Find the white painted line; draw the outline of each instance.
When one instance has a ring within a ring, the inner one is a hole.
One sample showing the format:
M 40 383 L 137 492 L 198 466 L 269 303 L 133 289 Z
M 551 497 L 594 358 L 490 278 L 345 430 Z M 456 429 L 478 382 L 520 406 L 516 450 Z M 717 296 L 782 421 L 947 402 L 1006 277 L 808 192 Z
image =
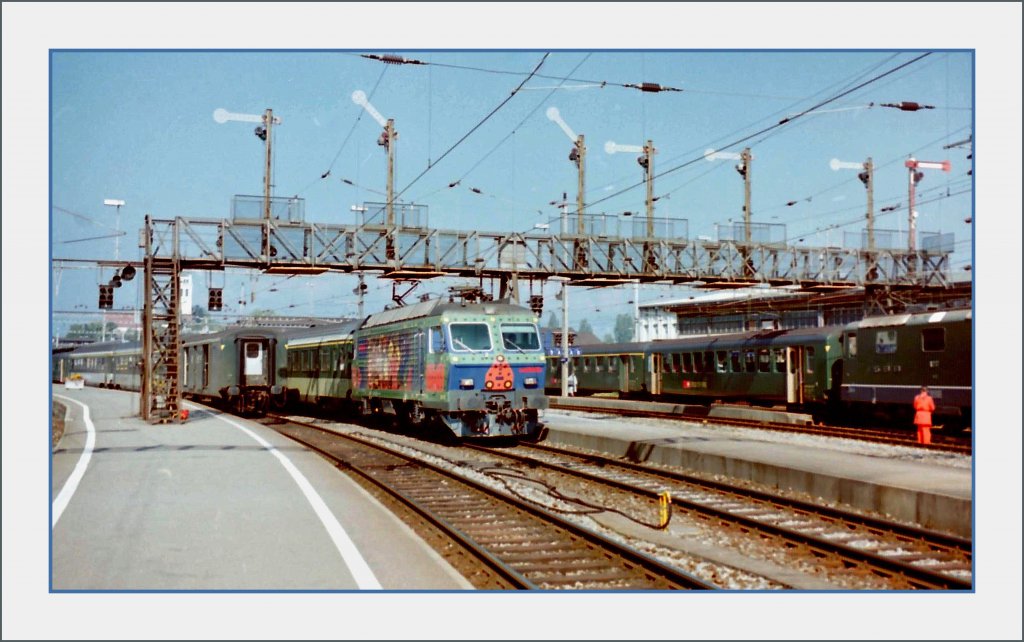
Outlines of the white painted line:
M 85 473 L 88 464 L 95 444 L 95 428 L 90 418 L 89 406 L 79 401 L 65 396 L 54 394 L 54 397 L 81 405 L 84 411 L 83 418 L 87 431 L 87 437 L 84 449 L 72 472 L 54 501 L 52 507 L 51 531 L 54 528 L 71 499 Z
M 299 487 L 323 524 L 346 565 L 355 579 L 359 590 L 381 590 L 382 586 L 344 529 L 311 484 L 292 462 L 275 447 L 245 426 L 217 414 L 217 418 L 243 431 L 277 458 Z

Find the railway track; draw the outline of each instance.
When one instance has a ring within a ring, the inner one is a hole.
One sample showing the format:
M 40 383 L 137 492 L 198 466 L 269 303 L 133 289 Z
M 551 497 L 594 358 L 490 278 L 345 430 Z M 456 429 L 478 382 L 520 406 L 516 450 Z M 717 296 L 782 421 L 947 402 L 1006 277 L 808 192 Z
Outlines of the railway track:
M 350 471 L 393 498 L 451 540 L 477 561 L 477 566 L 486 577 L 475 577 L 477 587 L 555 590 L 638 590 L 713 589 L 717 587 L 642 553 L 578 525 L 546 509 L 378 443 L 354 435 L 337 433 L 312 424 L 276 417 L 267 425 L 318 453 L 345 471 Z
M 737 427 L 805 434 L 919 448 L 928 450 L 970 455 L 972 451 L 971 440 L 966 438 L 943 435 L 933 432 L 933 443 L 925 445 L 916 443 L 916 435 L 889 430 L 851 427 L 816 425 L 804 425 L 774 422 L 763 420 L 745 420 L 716 417 L 712 418 L 702 414 L 688 414 L 655 410 L 645 406 L 645 402 L 628 402 L 636 406 L 629 408 L 598 406 L 582 406 L 583 401 L 577 397 L 572 405 L 563 404 L 553 400 L 548 403 L 551 409 L 612 414 L 616 415 L 703 422 Z
M 718 524 L 733 526 L 761 537 L 775 538 L 788 548 L 795 548 L 839 569 L 870 573 L 883 579 L 897 589 L 971 590 L 972 557 L 970 540 L 842 510 L 606 457 L 579 454 L 543 445 L 523 444 L 514 452 L 474 445 L 464 447 L 515 461 L 531 469 L 541 468 L 604 485 L 651 499 L 668 489 L 674 507 Z

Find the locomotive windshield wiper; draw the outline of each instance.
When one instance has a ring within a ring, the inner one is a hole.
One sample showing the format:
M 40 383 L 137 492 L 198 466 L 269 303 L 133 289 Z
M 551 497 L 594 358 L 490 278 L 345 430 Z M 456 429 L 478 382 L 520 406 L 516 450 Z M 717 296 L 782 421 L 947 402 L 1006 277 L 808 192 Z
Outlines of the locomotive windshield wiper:
M 512 341 L 506 338 L 504 340 L 506 347 L 510 346 L 514 348 L 523 354 L 526 354 L 522 348 Z
M 453 343 L 460 345 L 461 347 L 470 352 L 475 354 L 477 351 L 472 349 L 461 340 L 457 338 L 453 337 Z

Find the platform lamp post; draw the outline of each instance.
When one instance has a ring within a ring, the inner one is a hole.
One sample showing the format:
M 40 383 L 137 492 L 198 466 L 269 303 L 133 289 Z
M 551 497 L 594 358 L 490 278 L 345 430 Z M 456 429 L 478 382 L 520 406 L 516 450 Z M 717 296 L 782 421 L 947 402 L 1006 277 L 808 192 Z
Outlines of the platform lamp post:
M 126 204 L 125 200 L 115 199 L 105 199 L 102 203 L 106 206 L 116 207 L 116 230 L 117 234 L 115 237 L 115 260 L 119 261 L 120 226 L 120 208 Z

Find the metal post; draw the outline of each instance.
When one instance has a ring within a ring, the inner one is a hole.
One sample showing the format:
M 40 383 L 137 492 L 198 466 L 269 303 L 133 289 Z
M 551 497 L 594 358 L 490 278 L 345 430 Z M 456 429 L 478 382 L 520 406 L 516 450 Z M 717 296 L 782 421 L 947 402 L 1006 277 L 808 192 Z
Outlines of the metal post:
M 867 191 L 867 211 L 866 215 L 867 221 L 867 235 L 868 249 L 873 257 L 875 248 L 873 206 L 873 162 L 870 156 L 864 165 L 867 175 L 866 185 Z
M 562 281 L 562 312 L 563 316 L 561 346 L 561 396 L 564 397 L 568 396 L 568 372 L 569 368 L 568 364 L 569 354 L 569 326 L 568 317 L 569 313 L 568 300 L 568 290 L 567 281 Z
M 752 157 L 750 148 L 748 147 L 741 152 L 741 159 L 744 169 L 743 175 L 744 181 L 744 214 L 745 242 L 748 246 L 751 242 L 751 163 Z
M 578 185 L 577 204 L 578 226 L 578 233 L 582 236 L 586 234 L 584 216 L 585 167 L 585 154 L 586 152 L 584 135 L 580 134 L 576 143 L 578 155 Z
M 908 169 L 908 197 L 909 201 L 908 214 L 908 250 L 911 255 L 915 252 L 916 246 L 915 238 L 916 230 L 916 225 L 914 208 L 915 204 L 916 165 L 914 163 L 915 159 L 912 156 L 907 163 Z M 909 259 L 913 261 L 912 255 Z
M 388 119 L 385 130 L 388 157 L 386 199 L 387 197 L 386 210 L 386 225 L 390 228 L 395 225 L 394 206 L 394 119 Z
M 645 169 L 646 190 L 647 238 L 654 238 L 654 203 L 653 180 L 654 169 L 653 164 L 654 147 L 652 141 L 648 139 L 647 144 L 644 148 L 645 162 L 646 160 Z
M 359 283 L 358 288 L 358 317 L 361 321 L 364 317 L 364 275 L 361 271 L 358 276 Z
M 267 108 L 263 116 L 263 120 L 266 132 L 265 145 L 265 166 L 264 189 L 264 206 L 263 219 L 270 220 L 270 204 L 271 176 L 271 153 L 272 127 L 274 120 L 272 109 Z

